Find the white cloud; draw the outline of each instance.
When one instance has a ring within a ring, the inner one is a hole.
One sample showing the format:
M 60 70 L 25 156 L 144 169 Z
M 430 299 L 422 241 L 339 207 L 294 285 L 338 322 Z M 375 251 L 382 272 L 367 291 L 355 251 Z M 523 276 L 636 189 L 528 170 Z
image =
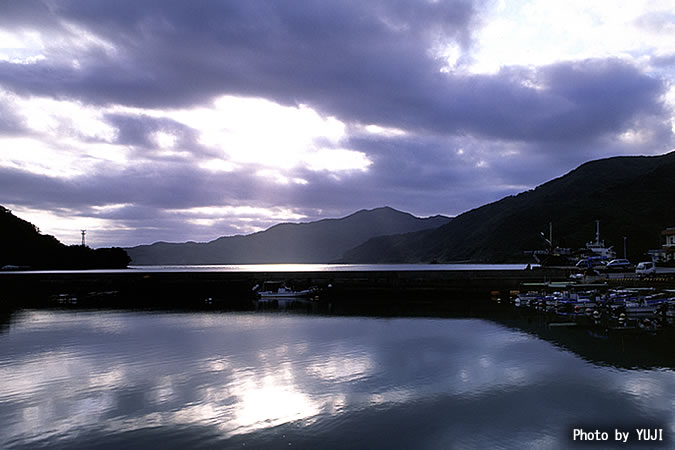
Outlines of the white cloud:
M 336 172 L 357 170 L 358 171 L 366 171 L 372 162 L 365 153 L 347 149 L 321 149 L 307 155 L 306 161 L 310 170 Z
M 660 1 L 642 0 L 621 1 L 611 0 L 572 0 L 561 2 L 524 0 L 491 5 L 484 13 L 484 27 L 476 34 L 477 49 L 474 55 L 474 61 L 468 70 L 478 73 L 495 73 L 500 67 L 514 65 L 535 66 L 547 64 L 562 60 L 576 60 L 600 57 L 618 57 L 632 59 L 644 54 L 672 54 L 675 50 L 675 28 L 662 27 L 658 32 L 645 26 L 640 18 L 650 15 L 672 15 L 675 10 L 675 3 L 671 0 Z
M 37 174 L 53 177 L 62 177 L 69 178 L 86 174 L 91 168 L 91 160 L 85 164 L 77 154 L 73 153 L 71 148 L 65 149 L 47 144 L 41 140 L 30 138 L 0 138 L 0 147 L 4 148 L 0 156 L 0 166 L 8 167 L 22 170 Z
M 0 61 L 6 61 L 18 64 L 27 64 L 46 59 L 43 53 L 45 47 L 42 40 L 40 33 L 33 31 L 22 30 L 14 32 L 10 32 L 0 29 Z
M 5 93 L 3 100 L 12 105 L 16 114 L 23 117 L 27 126 L 34 131 L 46 134 L 51 139 L 78 135 L 82 138 L 87 138 L 111 142 L 115 139 L 116 130 L 103 120 L 103 111 L 99 108 L 85 105 L 80 102 L 63 100 L 57 100 L 41 97 L 24 97 L 12 96 Z

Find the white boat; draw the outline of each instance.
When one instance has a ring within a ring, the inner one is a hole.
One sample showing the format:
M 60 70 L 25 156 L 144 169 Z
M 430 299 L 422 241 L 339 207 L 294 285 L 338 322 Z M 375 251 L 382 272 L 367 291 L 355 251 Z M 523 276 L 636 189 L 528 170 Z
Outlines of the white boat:
M 585 250 L 596 257 L 600 257 L 606 262 L 611 260 L 616 259 L 616 253 L 613 249 L 613 246 L 607 247 L 606 248 L 604 240 L 600 240 L 600 229 L 599 220 L 596 220 L 596 234 L 595 241 L 590 241 L 586 243 Z
M 316 289 L 314 288 L 299 290 L 294 290 L 286 286 L 284 282 L 280 281 L 266 281 L 260 290 L 257 290 L 259 286 L 253 287 L 257 292 L 258 297 L 262 300 L 283 299 L 293 299 L 310 298 L 316 294 Z
M 652 295 L 644 296 L 633 302 L 626 302 L 625 307 L 627 315 L 635 317 L 649 317 L 653 315 L 662 308 L 662 305 L 667 304 L 671 301 L 670 297 L 659 294 L 654 294 Z

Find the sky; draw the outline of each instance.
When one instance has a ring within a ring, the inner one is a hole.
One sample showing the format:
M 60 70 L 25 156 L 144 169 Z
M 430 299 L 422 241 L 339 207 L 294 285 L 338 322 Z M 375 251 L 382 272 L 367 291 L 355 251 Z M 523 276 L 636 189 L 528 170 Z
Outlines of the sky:
M 226 1 L 124 0 L 3 0 L 0 4 L 0 204 L 67 244 L 78 244 L 85 228 L 88 246 L 131 246 L 156 242 L 210 241 L 220 236 L 252 233 L 282 222 L 306 222 L 386 205 L 418 216 L 455 215 L 537 186 L 591 160 L 615 156 L 664 154 L 675 148 L 675 0 L 570 0 L 566 1 L 452 0 Z

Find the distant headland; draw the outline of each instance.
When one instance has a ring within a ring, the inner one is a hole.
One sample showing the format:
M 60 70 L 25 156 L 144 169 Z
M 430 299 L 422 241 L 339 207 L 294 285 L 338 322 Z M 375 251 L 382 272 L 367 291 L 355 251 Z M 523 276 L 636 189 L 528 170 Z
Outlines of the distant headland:
M 50 235 L 41 234 L 38 228 L 31 223 L 17 217 L 7 208 L 0 206 L 0 268 L 7 270 L 13 270 L 30 269 L 34 270 L 45 269 L 113 269 L 126 268 L 131 261 L 125 250 L 116 247 L 95 249 L 82 245 L 75 245 L 67 246 Z

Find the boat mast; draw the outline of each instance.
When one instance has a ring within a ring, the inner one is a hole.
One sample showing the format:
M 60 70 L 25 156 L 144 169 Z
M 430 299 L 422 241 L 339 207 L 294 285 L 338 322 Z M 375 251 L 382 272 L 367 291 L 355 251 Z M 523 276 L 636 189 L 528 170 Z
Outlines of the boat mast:
M 553 253 L 553 245 L 552 226 L 552 222 L 549 222 L 549 238 L 547 239 L 545 234 L 544 232 L 540 232 L 540 236 L 547 242 L 548 246 L 548 253 L 551 254 Z
M 553 231 L 552 222 L 549 222 L 549 238 L 550 252 L 552 255 L 553 251 L 553 234 L 552 236 Z
M 602 245 L 600 243 L 600 221 L 598 220 L 596 220 L 596 242 L 598 245 Z

